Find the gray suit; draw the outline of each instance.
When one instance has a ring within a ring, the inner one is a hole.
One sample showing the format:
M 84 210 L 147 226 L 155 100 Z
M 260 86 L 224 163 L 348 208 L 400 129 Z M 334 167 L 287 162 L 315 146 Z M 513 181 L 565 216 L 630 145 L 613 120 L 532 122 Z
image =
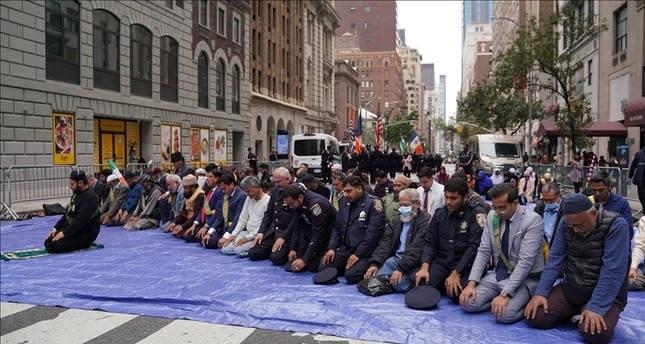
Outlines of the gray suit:
M 464 308 L 467 312 L 477 312 L 491 310 L 491 301 L 504 290 L 511 296 L 504 316 L 497 321 L 504 323 L 512 323 L 520 320 L 523 316 L 523 310 L 538 285 L 539 278 L 530 278 L 528 273 L 539 273 L 543 270 L 544 262 L 542 251 L 542 241 L 544 233 L 543 219 L 533 211 L 527 211 L 525 207 L 519 206 L 511 220 L 509 236 L 509 248 L 510 253 L 507 258 L 514 268 L 504 280 L 497 282 L 495 272 L 482 277 L 486 270 L 486 265 L 492 255 L 496 267 L 499 259 L 499 254 L 496 248 L 492 225 L 493 211 L 488 214 L 480 245 L 468 280 L 479 282 L 476 288 L 476 295 L 474 304 L 471 299 Z M 505 221 L 500 221 L 500 239 L 506 229 Z
M 101 207 L 101 214 L 107 214 L 111 218 L 118 213 L 119 210 L 126 198 L 128 193 L 129 189 L 128 185 L 121 182 L 119 183 L 114 191 L 114 200 L 109 195 L 106 200 Z

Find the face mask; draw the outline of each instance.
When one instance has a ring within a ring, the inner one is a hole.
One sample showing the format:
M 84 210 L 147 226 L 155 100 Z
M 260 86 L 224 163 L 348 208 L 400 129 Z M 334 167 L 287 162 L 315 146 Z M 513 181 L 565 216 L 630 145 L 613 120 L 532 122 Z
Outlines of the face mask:
M 407 216 L 411 214 L 412 212 L 412 206 L 401 206 L 399 209 L 400 214 L 404 216 Z
M 554 211 L 554 210 L 558 209 L 559 205 L 559 203 L 555 202 L 557 203 L 548 204 L 546 205 L 546 209 L 550 211 Z

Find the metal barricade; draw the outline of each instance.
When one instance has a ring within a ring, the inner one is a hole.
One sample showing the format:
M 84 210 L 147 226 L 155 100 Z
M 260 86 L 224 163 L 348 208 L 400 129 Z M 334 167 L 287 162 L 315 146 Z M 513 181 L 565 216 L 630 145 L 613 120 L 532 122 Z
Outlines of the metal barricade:
M 103 169 L 106 169 L 111 170 L 111 168 L 109 164 L 85 164 L 83 165 L 77 165 L 73 168 L 76 170 L 82 170 L 86 172 L 86 174 L 94 174 L 98 179 L 98 176 Z M 117 168 L 118 167 L 120 171 L 124 171 L 125 166 L 121 164 L 117 164 Z
M 125 168 L 125 170 L 124 170 L 120 168 L 120 169 L 123 175 L 126 172 L 133 172 L 137 174 L 137 175 L 141 175 L 143 173 L 150 174 L 155 167 L 159 167 L 163 169 L 163 165 L 159 162 L 150 162 L 146 163 L 128 163 Z M 199 167 L 194 167 L 197 168 Z
M 622 190 L 619 192 L 617 194 L 629 200 L 639 202 L 638 191 L 638 187 L 632 183 L 629 177 L 629 168 L 624 168 L 620 170 L 620 177 L 618 182 L 622 184 Z
M 0 215 L 1 219 L 11 218 L 15 220 L 19 217 L 7 203 L 8 202 L 7 197 L 7 192 L 6 190 L 8 186 L 6 182 L 7 172 L 4 167 L 0 167 Z
M 13 165 L 7 170 L 6 177 L 6 181 L 8 197 L 7 205 L 11 208 L 13 204 L 17 202 L 38 200 L 54 198 L 67 197 L 71 194 L 68 187 L 68 183 L 70 172 L 75 168 L 71 166 L 45 165 Z

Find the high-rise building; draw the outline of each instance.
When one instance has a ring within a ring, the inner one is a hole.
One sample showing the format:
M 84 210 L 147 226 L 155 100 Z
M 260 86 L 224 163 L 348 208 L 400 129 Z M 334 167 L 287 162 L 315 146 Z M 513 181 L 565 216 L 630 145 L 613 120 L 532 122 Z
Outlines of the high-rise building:
M 491 23 L 491 19 L 493 16 L 493 0 L 462 0 L 462 47 L 465 40 L 468 25 L 472 23 L 484 24 Z
M 448 119 L 446 111 L 446 75 L 440 75 L 439 78 L 437 97 L 437 118 L 440 118 L 444 123 L 448 123 Z M 436 139 L 435 143 L 436 151 L 443 154 L 447 153 L 451 148 L 451 143 L 447 142 L 444 142 L 442 135 L 436 135 L 435 138 Z
M 436 84 L 434 67 L 434 63 L 430 63 L 426 64 L 422 64 L 421 66 L 422 70 L 422 80 L 425 85 L 425 89 L 430 91 L 435 89 Z
M 361 0 L 357 1 L 335 1 L 335 9 L 342 19 L 339 28 L 335 31 L 338 36 L 348 33 L 353 34 L 359 38 L 358 45 L 362 52 L 371 52 L 396 51 L 398 43 L 397 40 L 397 6 L 395 0 Z
M 426 134 L 427 130 L 429 117 L 426 116 L 425 111 L 423 94 L 424 90 L 421 65 L 422 57 L 418 50 L 404 45 L 399 46 L 399 54 L 402 60 L 402 68 L 407 100 L 407 107 L 408 113 L 417 112 L 419 121 L 418 120 L 417 127 L 420 133 Z
M 475 83 L 481 79 L 475 76 L 475 63 L 477 62 L 477 58 L 487 54 L 492 57 L 492 54 L 490 44 L 485 45 L 485 42 L 491 42 L 492 38 L 491 29 L 491 24 L 482 24 L 474 22 L 466 26 L 466 37 L 462 49 L 462 73 L 460 97 L 465 97 Z M 485 46 L 486 51 L 482 51 L 483 43 Z

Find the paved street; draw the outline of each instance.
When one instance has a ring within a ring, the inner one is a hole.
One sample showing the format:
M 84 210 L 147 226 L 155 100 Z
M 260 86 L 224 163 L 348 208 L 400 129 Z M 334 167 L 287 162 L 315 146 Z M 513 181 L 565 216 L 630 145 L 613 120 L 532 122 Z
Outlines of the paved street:
M 278 343 L 285 344 L 368 344 L 373 342 L 350 340 L 329 336 L 264 330 L 234 326 L 228 326 L 185 320 L 180 320 L 94 311 L 29 305 L 3 302 L 0 305 L 0 343 L 5 344 L 34 343 L 59 343 L 64 344 L 89 343 L 94 344 L 113 343 L 126 344 L 130 343 L 153 344 L 171 343 L 176 344 L 183 343 L 254 344 Z

